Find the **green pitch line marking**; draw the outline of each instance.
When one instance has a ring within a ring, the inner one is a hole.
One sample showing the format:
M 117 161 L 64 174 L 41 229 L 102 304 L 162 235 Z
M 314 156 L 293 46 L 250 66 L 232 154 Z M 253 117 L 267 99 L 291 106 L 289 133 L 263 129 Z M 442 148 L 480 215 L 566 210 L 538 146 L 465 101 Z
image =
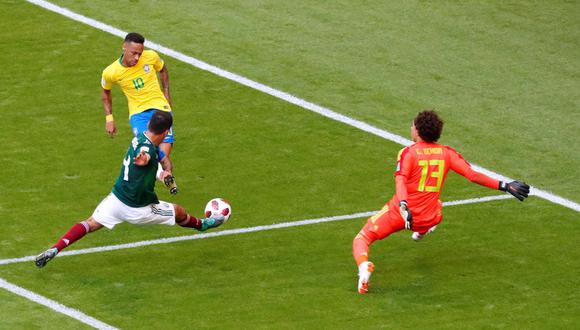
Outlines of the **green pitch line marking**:
M 313 112 L 317 113 L 330 119 L 355 127 L 364 131 L 405 146 L 412 144 L 412 141 L 398 135 L 389 132 L 366 123 L 335 112 L 329 109 L 307 101 L 290 94 L 286 93 L 207 63 L 174 50 L 150 41 L 146 41 L 145 46 L 158 52 L 198 68 L 270 95 Z M 27 0 L 28 2 L 36 5 L 82 23 L 122 38 L 126 36 L 127 32 L 121 30 L 96 20 L 92 19 L 46 1 L 40 0 Z M 530 194 L 571 209 L 580 212 L 580 204 L 549 192 L 531 186 Z M 513 181 L 513 179 L 476 165 L 472 164 L 472 168 L 498 180 L 507 181 Z

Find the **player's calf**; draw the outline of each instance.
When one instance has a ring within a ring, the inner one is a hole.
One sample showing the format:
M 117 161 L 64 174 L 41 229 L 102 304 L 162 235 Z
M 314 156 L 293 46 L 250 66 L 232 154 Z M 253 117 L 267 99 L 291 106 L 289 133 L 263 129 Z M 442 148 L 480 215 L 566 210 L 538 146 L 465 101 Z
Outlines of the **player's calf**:
M 178 219 L 177 223 L 179 226 L 193 228 L 199 231 L 205 231 L 209 229 L 218 227 L 225 222 L 225 217 L 222 215 L 213 215 L 207 218 L 197 218 L 190 215 L 186 213 L 185 219 L 180 221 Z M 180 206 L 176 206 L 180 208 Z

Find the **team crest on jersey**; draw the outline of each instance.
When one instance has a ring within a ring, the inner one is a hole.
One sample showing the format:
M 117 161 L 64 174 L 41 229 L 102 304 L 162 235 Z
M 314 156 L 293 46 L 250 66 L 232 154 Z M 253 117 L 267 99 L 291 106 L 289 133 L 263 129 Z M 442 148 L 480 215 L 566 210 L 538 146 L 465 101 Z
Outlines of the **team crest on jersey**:
M 144 69 L 145 73 L 149 73 L 150 72 L 150 68 L 148 64 L 145 64 L 143 67 L 143 71 Z

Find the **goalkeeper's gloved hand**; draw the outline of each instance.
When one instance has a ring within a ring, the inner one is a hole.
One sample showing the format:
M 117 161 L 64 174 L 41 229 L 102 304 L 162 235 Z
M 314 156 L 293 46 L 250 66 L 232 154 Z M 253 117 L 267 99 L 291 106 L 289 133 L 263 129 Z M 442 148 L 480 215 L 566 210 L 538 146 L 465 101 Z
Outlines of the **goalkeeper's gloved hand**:
M 411 231 L 413 222 L 412 218 L 412 214 L 408 207 L 407 200 L 403 200 L 399 202 L 400 213 L 402 217 L 405 222 L 405 229 L 410 229 Z
M 508 183 L 501 181 L 500 182 L 498 190 L 508 192 L 517 198 L 521 201 L 528 197 L 530 186 L 523 182 L 517 181 L 513 181 L 509 183 Z
M 175 184 L 175 179 L 173 175 L 168 175 L 164 178 L 164 182 L 167 187 L 168 187 L 171 194 L 174 195 L 178 193 L 178 189 L 176 183 Z

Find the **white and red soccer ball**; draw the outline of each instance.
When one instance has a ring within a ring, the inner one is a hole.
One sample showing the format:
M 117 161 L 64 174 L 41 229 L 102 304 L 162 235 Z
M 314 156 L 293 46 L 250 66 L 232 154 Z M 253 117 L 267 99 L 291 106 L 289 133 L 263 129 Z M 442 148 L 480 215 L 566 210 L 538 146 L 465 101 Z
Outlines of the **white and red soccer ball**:
M 229 202 L 222 198 L 214 198 L 207 203 L 205 209 L 205 217 L 208 218 L 213 216 L 211 215 L 218 215 L 220 214 L 224 216 L 224 222 L 230 218 L 232 212 Z

